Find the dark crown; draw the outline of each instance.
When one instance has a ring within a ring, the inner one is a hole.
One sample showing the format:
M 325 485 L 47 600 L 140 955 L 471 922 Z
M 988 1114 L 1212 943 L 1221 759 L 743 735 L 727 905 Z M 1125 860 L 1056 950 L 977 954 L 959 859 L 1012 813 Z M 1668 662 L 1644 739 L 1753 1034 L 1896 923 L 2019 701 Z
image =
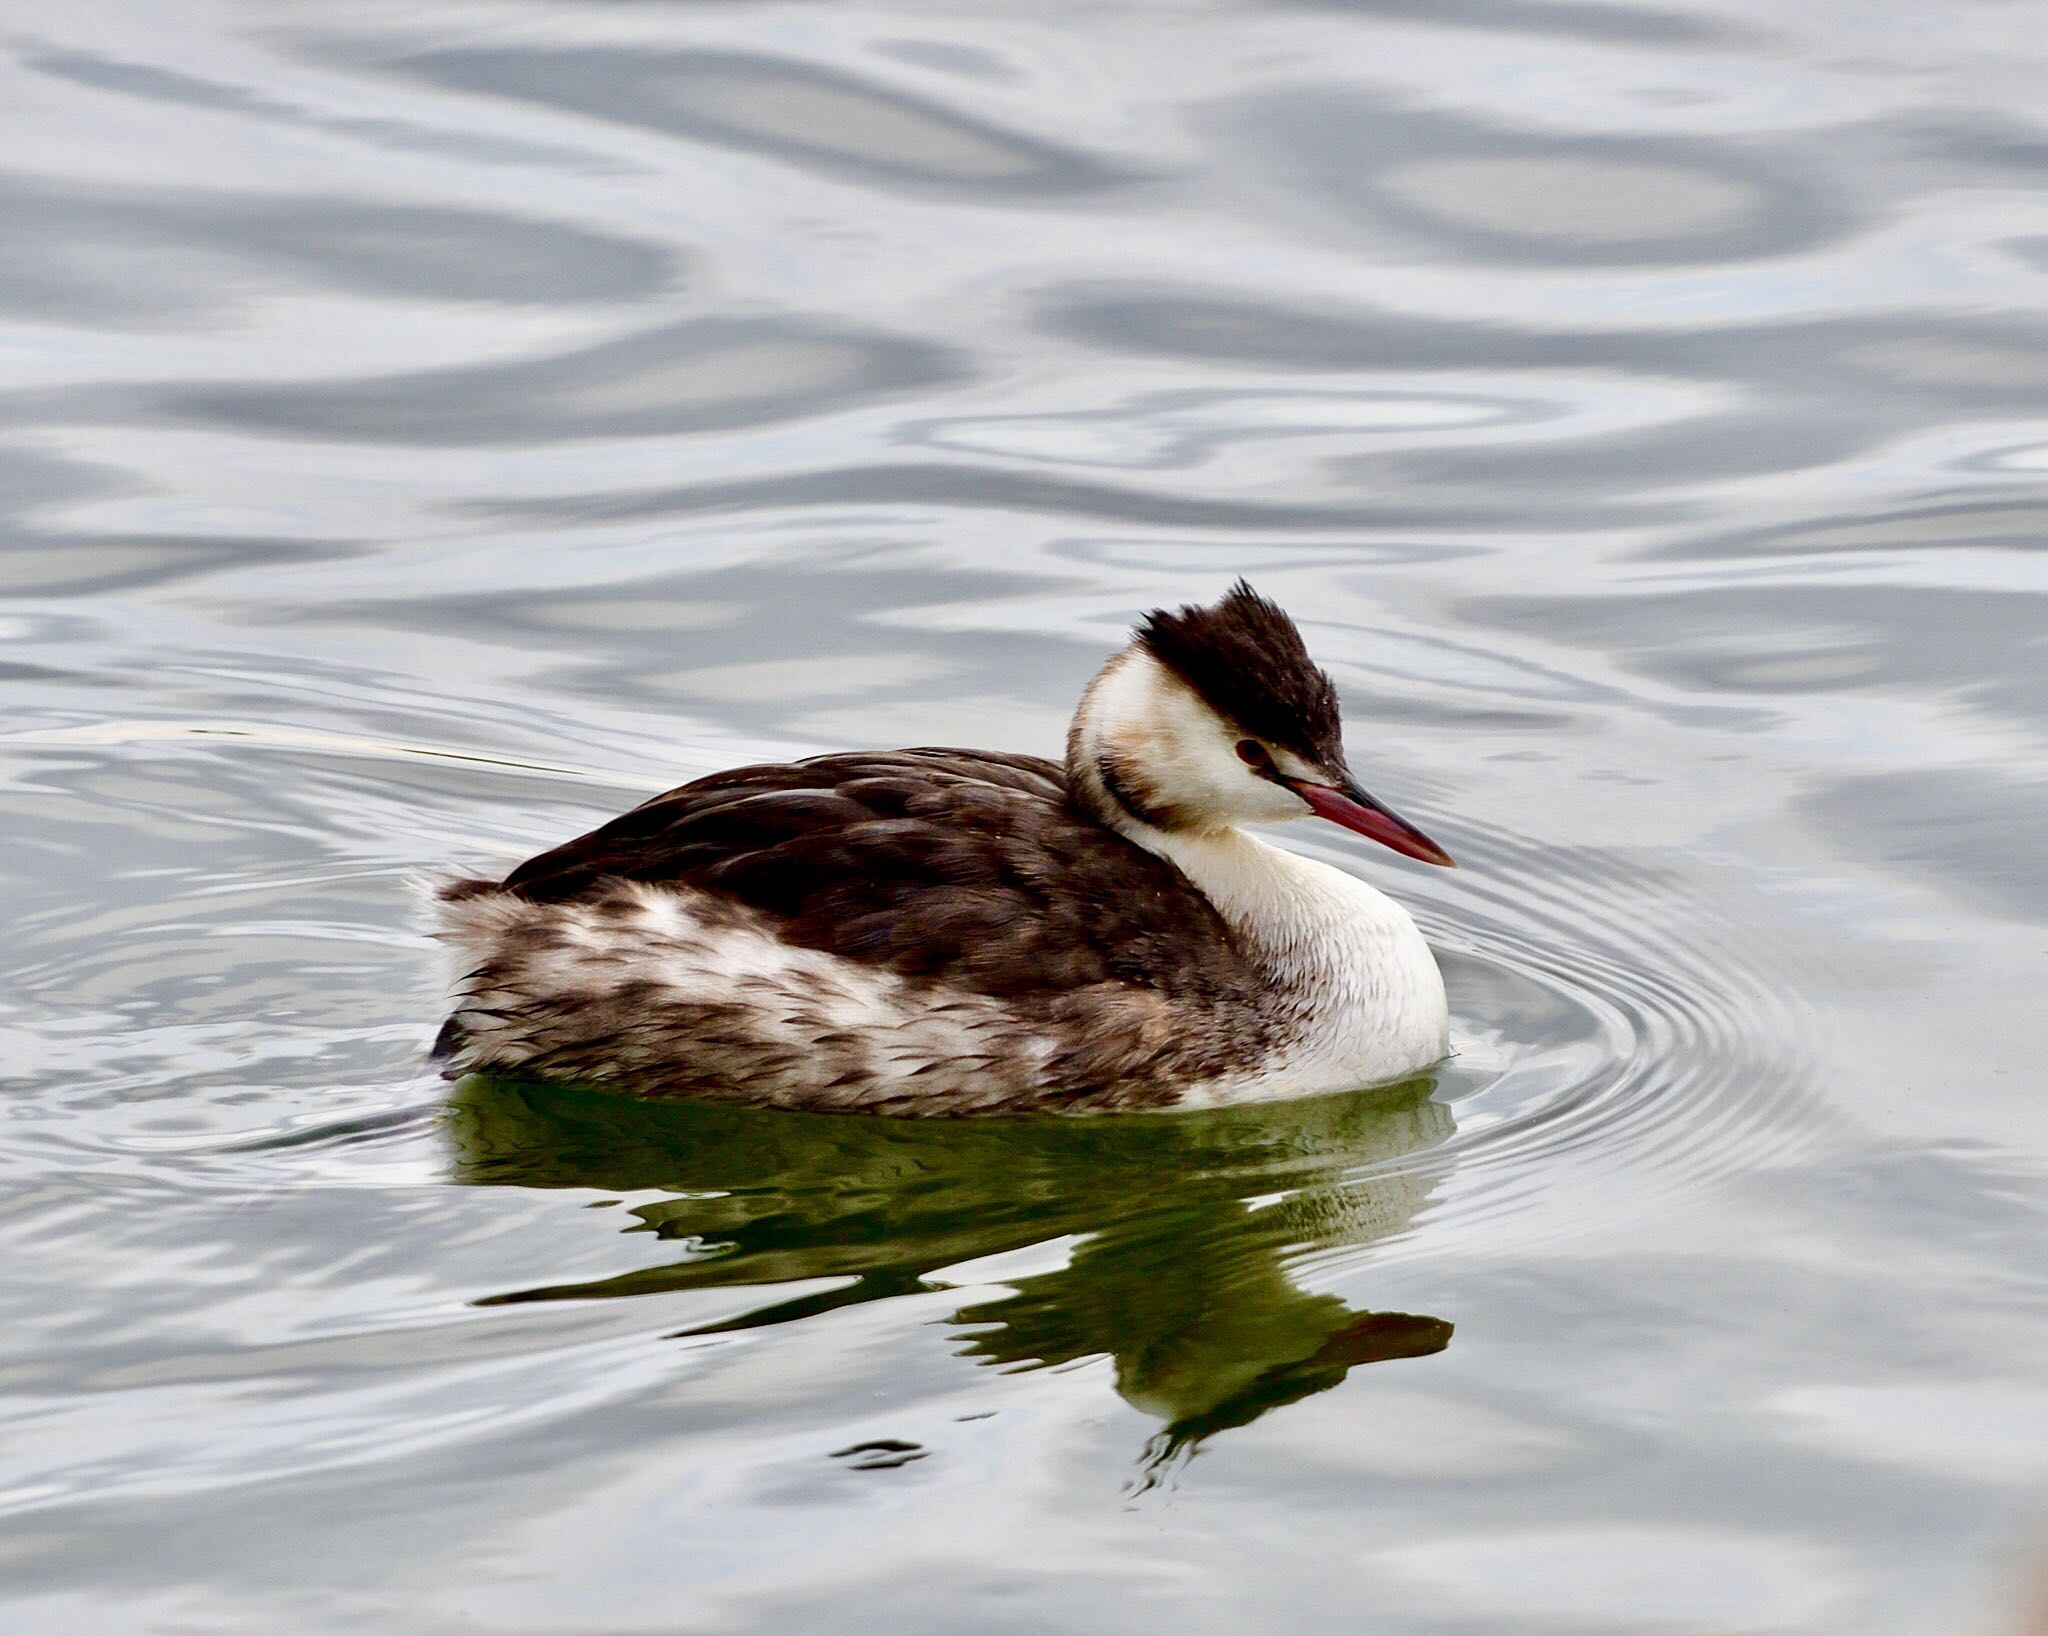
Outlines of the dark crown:
M 1241 580 L 1217 603 L 1210 607 L 1185 606 L 1178 611 L 1152 610 L 1137 630 L 1137 641 L 1219 713 L 1247 733 L 1324 765 L 1343 762 L 1338 698 L 1332 681 L 1309 657 L 1301 635 L 1287 613 Z

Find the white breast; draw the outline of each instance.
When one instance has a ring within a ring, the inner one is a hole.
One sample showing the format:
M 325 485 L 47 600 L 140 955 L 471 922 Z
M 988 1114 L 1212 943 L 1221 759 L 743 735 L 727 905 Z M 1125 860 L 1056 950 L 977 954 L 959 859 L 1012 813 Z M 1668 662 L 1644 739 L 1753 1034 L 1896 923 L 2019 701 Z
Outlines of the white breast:
M 1159 837 L 1156 846 L 1204 892 L 1258 960 L 1272 986 L 1263 1000 L 1280 1025 L 1282 1045 L 1267 1061 L 1238 1075 L 1196 1088 L 1182 1105 L 1285 1097 L 1348 1089 L 1410 1077 L 1441 1060 L 1448 1050 L 1448 1006 L 1441 973 L 1414 920 L 1401 906 L 1369 885 L 1331 866 L 1285 851 L 1238 830 Z

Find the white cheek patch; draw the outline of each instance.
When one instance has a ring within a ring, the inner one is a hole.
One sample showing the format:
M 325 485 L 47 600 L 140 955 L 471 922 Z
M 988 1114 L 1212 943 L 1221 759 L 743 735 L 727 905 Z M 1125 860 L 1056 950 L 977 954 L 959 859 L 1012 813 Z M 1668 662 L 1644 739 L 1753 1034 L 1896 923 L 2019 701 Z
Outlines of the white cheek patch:
M 1194 815 L 1211 825 L 1284 821 L 1305 816 L 1308 810 L 1299 797 L 1255 771 L 1235 751 L 1241 734 L 1168 669 L 1142 650 L 1133 650 L 1104 673 L 1086 703 L 1088 726 L 1083 748 L 1107 750 L 1136 776 L 1162 809 Z

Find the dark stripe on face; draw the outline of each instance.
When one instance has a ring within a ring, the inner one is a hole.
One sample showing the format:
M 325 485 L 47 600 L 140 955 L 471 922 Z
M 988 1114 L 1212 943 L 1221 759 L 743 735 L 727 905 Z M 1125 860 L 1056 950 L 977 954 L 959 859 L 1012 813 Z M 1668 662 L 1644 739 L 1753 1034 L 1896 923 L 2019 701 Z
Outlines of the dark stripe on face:
M 1135 794 L 1129 783 L 1116 766 L 1113 756 L 1102 752 L 1096 757 L 1095 770 L 1105 792 L 1129 815 L 1155 828 L 1169 829 L 1175 826 L 1172 812 L 1149 804 Z

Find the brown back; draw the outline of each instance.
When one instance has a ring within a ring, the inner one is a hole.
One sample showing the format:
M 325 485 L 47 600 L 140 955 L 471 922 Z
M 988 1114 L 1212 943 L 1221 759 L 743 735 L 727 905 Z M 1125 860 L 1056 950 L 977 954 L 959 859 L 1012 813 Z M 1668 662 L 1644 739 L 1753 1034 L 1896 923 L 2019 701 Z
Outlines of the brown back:
M 764 912 L 789 942 L 986 995 L 1047 995 L 1107 982 L 1126 983 L 1179 998 L 1215 1000 L 1244 990 L 1254 979 L 1223 921 L 1180 871 L 1075 809 L 1061 767 L 1042 758 L 953 749 L 838 754 L 720 772 L 668 792 L 511 872 L 502 888 L 537 904 L 601 895 L 607 883 L 622 880 L 696 888 Z

